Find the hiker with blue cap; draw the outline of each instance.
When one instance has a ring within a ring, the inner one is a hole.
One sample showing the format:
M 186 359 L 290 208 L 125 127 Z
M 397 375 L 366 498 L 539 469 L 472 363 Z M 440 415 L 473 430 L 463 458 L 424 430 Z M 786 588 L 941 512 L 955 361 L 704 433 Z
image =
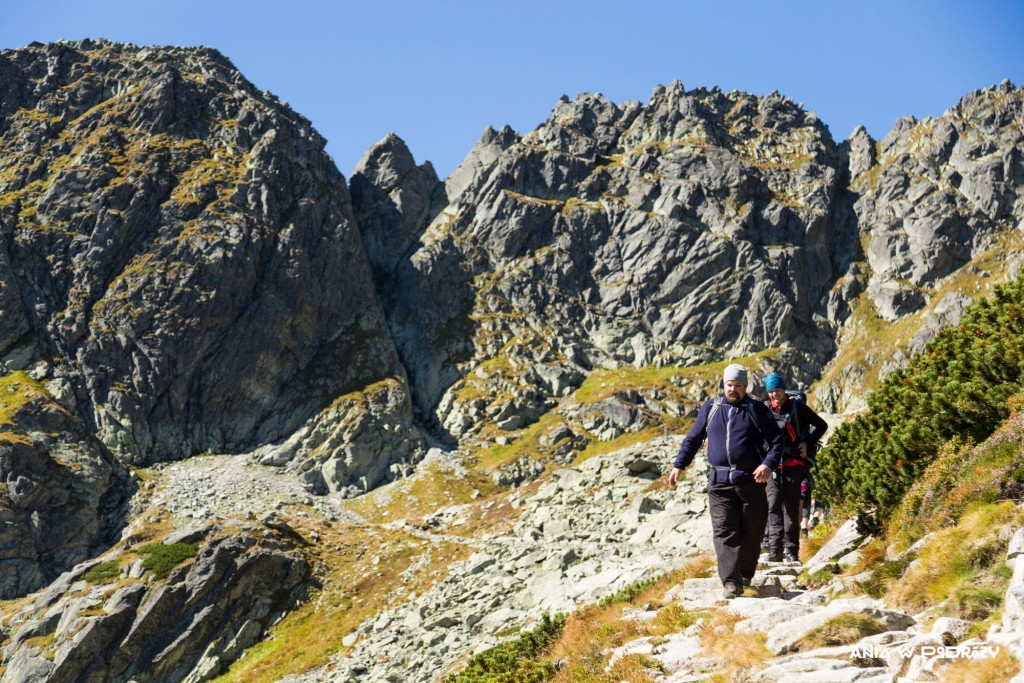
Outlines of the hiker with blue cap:
M 799 563 L 799 553 L 801 510 L 801 486 L 809 473 L 817 443 L 828 427 L 825 421 L 807 406 L 803 393 L 799 391 L 788 391 L 781 375 L 774 373 L 765 376 L 764 383 L 768 396 L 764 401 L 783 437 L 783 455 L 767 485 L 767 493 L 769 508 L 767 541 L 769 562 Z
M 723 584 L 723 594 L 726 599 L 736 598 L 751 583 L 757 566 L 768 513 L 766 483 L 781 460 L 783 440 L 777 424 L 764 404 L 747 394 L 748 372 L 742 365 L 730 364 L 723 373 L 723 394 L 706 401 L 699 410 L 692 428 L 684 439 L 669 477 L 669 487 L 674 489 L 682 472 L 693 460 L 703 444 L 707 441 L 709 507 L 719 576 Z

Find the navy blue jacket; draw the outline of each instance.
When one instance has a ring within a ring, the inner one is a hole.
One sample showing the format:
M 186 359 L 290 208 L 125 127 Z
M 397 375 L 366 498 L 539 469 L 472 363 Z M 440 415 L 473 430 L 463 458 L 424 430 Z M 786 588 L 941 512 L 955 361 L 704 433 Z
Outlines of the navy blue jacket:
M 703 444 L 707 439 L 709 465 L 728 468 L 730 464 L 751 475 L 759 465 L 764 464 L 773 470 L 781 461 L 784 443 L 782 435 L 770 410 L 762 403 L 748 395 L 739 403 L 731 404 L 722 396 L 720 406 L 708 425 L 708 417 L 715 399 L 709 399 L 700 408 L 693 426 L 685 438 L 675 459 L 674 467 L 683 469 L 691 463 Z M 749 407 L 757 417 L 757 427 L 753 422 Z M 763 446 L 766 441 L 768 446 L 766 454 Z

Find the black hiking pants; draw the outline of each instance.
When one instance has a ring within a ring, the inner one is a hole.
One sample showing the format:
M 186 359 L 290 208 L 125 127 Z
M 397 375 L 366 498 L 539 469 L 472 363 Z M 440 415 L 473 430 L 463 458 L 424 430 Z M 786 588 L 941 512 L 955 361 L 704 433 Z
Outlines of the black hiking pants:
M 767 495 L 769 508 L 768 519 L 768 549 L 770 556 L 778 556 L 784 552 L 798 556 L 800 537 L 800 516 L 801 484 L 806 474 L 806 467 L 802 465 L 784 467 L 774 473 L 767 485 Z
M 723 583 L 733 582 L 742 587 L 744 579 L 751 580 L 754 576 L 758 561 L 768 513 L 768 506 L 765 485 L 750 480 L 739 484 L 708 483 L 709 505 L 719 576 Z

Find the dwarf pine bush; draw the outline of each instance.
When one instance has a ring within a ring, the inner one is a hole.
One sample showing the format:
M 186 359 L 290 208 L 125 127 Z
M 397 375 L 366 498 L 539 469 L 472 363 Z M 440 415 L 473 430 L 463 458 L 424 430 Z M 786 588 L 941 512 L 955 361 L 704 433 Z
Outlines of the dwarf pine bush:
M 556 670 L 551 662 L 539 658 L 560 635 L 567 619 L 561 614 L 552 617 L 545 613 L 537 627 L 513 640 L 481 653 L 471 658 L 462 672 L 446 677 L 444 683 L 539 683 L 549 680 Z
M 154 543 L 140 548 L 135 552 L 144 556 L 143 568 L 151 572 L 159 579 L 166 578 L 175 567 L 190 558 L 196 555 L 199 545 L 192 543 L 180 543 L 168 544 Z
M 892 372 L 868 398 L 868 412 L 839 427 L 820 455 L 816 479 L 820 495 L 834 505 L 843 505 L 859 513 L 864 525 L 873 528 L 886 521 L 927 466 L 944 450 L 949 453 L 949 442 L 978 443 L 989 437 L 1008 416 L 1007 400 L 1019 392 L 1024 370 L 1024 275 L 996 289 L 993 295 L 970 306 L 961 323 L 942 332 L 903 369 Z

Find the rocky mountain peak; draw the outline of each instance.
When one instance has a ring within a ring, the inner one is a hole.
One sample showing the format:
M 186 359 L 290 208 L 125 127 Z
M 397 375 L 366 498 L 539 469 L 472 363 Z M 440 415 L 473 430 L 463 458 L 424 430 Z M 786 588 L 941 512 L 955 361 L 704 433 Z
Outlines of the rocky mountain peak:
M 520 137 L 510 126 L 506 125 L 500 131 L 496 131 L 492 128 L 488 127 L 466 157 L 448 177 L 445 181 L 445 191 L 450 203 L 455 203 L 468 187 L 479 181 L 481 175 L 488 172 L 500 155 L 513 144 L 519 142 Z
M 399 259 L 403 257 L 421 234 L 425 226 L 445 203 L 444 187 L 429 161 L 418 167 L 405 142 L 393 133 L 389 133 L 386 137 L 368 150 L 357 164 L 350 182 L 350 189 L 355 215 L 378 288 L 386 289 Z
M 25 303 L 10 313 L 29 322 L 37 349 L 59 359 L 54 374 L 73 386 L 84 418 L 95 424 L 105 443 L 128 459 L 141 462 L 178 457 L 208 449 L 240 449 L 290 433 L 301 417 L 330 402 L 339 392 L 395 372 L 393 360 L 371 370 L 362 363 L 345 362 L 347 379 L 303 379 L 325 347 L 347 329 L 381 327 L 382 315 L 373 300 L 343 294 L 373 288 L 344 182 L 323 151 L 323 141 L 308 122 L 253 88 L 213 50 L 154 49 L 87 41 L 0 55 L 4 100 L 4 170 L 0 223 L 12 269 L 5 282 Z M 384 332 L 368 351 L 376 359 L 389 357 L 390 344 Z M 9 335 L 3 352 L 20 341 Z
M 993 237 L 1017 226 L 1024 209 L 1019 183 L 1024 176 L 1024 159 L 1020 153 L 1022 137 L 1019 122 L 1024 101 L 1024 92 L 1007 83 L 969 95 L 939 118 L 919 121 L 910 116 L 899 119 L 890 133 L 878 143 L 876 156 L 871 155 L 870 137 L 851 138 L 852 189 L 856 192 L 855 212 L 863 233 L 868 236 L 867 260 L 873 272 L 868 293 L 883 319 L 896 320 L 921 309 L 929 301 L 928 288 L 964 265 L 991 244 Z

